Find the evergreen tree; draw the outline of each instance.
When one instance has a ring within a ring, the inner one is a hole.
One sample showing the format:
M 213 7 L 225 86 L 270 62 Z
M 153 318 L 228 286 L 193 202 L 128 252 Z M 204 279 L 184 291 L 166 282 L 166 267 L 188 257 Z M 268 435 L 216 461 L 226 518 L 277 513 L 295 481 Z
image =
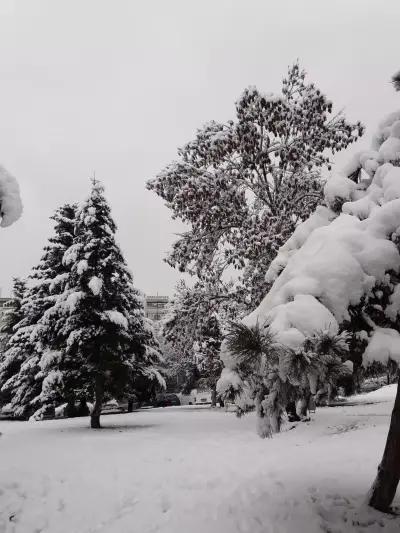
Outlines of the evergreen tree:
M 330 167 L 330 154 L 340 151 L 359 138 L 363 130 L 362 125 L 348 123 L 342 114 L 332 115 L 332 104 L 313 83 L 306 83 L 304 73 L 296 63 L 283 81 L 281 95 L 263 94 L 254 87 L 245 90 L 236 104 L 236 119 L 225 123 L 209 122 L 197 132 L 195 139 L 179 150 L 179 159 L 168 166 L 154 179 L 148 182 L 148 187 L 165 200 L 174 217 L 182 220 L 189 228 L 174 245 L 167 261 L 173 266 L 202 278 L 208 273 L 233 267 L 241 272 L 236 298 L 249 308 L 254 310 L 268 287 L 264 275 L 279 248 L 293 232 L 297 224 L 308 217 L 322 198 L 321 170 Z
M 65 250 L 72 244 L 75 212 L 75 207 L 67 204 L 57 210 L 51 218 L 54 222 L 54 234 L 44 248 L 44 252 L 42 258 L 29 277 L 30 287 L 23 291 L 18 312 L 19 321 L 13 326 L 13 333 L 7 344 L 0 370 L 0 386 L 3 395 L 9 399 L 11 408 L 16 416 L 27 417 L 35 410 L 35 399 L 40 392 L 44 374 L 39 364 L 42 347 L 36 340 L 38 333 L 38 323 L 46 310 L 51 306 L 57 294 L 61 291 L 66 275 L 67 269 L 62 260 Z M 18 284 L 19 291 L 24 287 Z
M 89 197 L 78 210 L 73 243 L 64 255 L 64 263 L 70 268 L 63 292 L 39 322 L 45 333 L 41 340 L 46 347 L 39 365 L 47 372 L 40 397 L 43 406 L 53 402 L 54 395 L 68 396 L 72 394 L 95 399 L 91 415 L 91 427 L 99 429 L 101 409 L 104 399 L 110 396 L 118 399 L 133 386 L 134 377 L 140 374 L 158 378 L 159 374 L 155 365 L 159 355 L 153 344 L 152 334 L 145 325 L 142 298 L 132 283 L 132 277 L 115 239 L 116 226 L 111 216 L 102 185 L 95 179 Z

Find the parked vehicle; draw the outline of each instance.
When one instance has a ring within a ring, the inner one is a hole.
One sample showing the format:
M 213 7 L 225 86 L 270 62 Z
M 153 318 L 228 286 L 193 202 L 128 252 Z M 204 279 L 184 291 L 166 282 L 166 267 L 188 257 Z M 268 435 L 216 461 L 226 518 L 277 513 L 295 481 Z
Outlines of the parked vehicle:
M 112 398 L 111 400 L 103 404 L 101 412 L 102 414 L 113 413 L 128 412 L 128 400 L 124 401 L 118 401 Z M 88 416 L 93 408 L 93 404 L 89 402 L 86 402 L 87 409 L 82 409 L 80 402 L 75 402 L 75 412 L 72 416 Z M 68 405 L 69 404 L 65 403 L 55 408 L 55 418 L 67 418 L 72 417 L 68 412 Z
M 195 398 L 193 394 L 187 394 L 179 393 L 177 396 L 179 397 L 180 403 L 182 406 L 189 405 L 194 405 L 195 403 Z
M 118 400 L 112 399 L 111 400 L 103 404 L 101 412 L 103 414 L 110 413 L 115 412 L 113 413 L 120 412 L 127 412 L 128 410 L 128 400 L 116 401 Z
M 212 392 L 208 390 L 208 391 L 193 390 L 192 392 L 194 399 L 194 404 L 197 405 L 211 405 L 212 403 Z
M 55 410 L 54 406 L 47 406 L 45 410 L 37 414 L 35 413 L 31 416 L 29 420 L 39 421 L 46 420 L 50 420 L 55 418 Z
M 80 402 L 78 400 L 75 404 L 75 408 L 73 413 L 69 413 L 68 411 L 70 407 L 67 403 L 60 405 L 55 408 L 55 418 L 64 418 L 84 416 L 88 416 L 93 408 L 93 404 L 89 402 L 86 402 L 86 406 Z
M 156 398 L 154 402 L 154 407 L 161 407 L 176 406 L 180 406 L 181 402 L 179 398 L 176 394 L 168 393 L 164 393 L 156 396 Z

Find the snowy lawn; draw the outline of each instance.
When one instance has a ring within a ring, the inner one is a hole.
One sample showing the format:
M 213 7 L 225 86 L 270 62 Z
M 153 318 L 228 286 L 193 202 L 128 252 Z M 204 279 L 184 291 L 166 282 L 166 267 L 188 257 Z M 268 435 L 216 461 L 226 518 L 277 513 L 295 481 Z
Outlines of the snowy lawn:
M 204 408 L 163 408 L 102 417 L 104 430 L 90 430 L 87 418 L 41 422 L 0 422 L 0 532 L 15 533 L 154 533 L 244 533 L 385 532 L 400 532 L 400 518 L 388 517 L 361 506 L 374 476 L 384 447 L 395 390 L 392 386 L 355 399 L 363 403 L 351 406 L 319 409 L 310 423 L 302 424 L 269 440 L 261 440 L 255 433 L 255 421 L 252 415 L 238 420 L 232 413 Z

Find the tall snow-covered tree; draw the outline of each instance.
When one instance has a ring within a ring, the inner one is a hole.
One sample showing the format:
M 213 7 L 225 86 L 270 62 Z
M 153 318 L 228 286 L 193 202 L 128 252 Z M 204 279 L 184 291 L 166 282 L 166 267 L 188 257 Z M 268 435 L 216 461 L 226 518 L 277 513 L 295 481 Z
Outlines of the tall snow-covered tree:
M 138 291 L 133 287 L 132 278 L 121 251 L 115 240 L 116 225 L 111 217 L 110 208 L 104 196 L 104 189 L 98 181 L 94 180 L 90 195 L 77 212 L 73 244 L 65 252 L 63 261 L 69 270 L 63 293 L 57 298 L 52 307 L 45 312 L 40 324 L 45 334 L 41 340 L 46 347 L 39 364 L 46 373 L 40 397 L 41 404 L 51 403 L 55 395 L 67 396 L 73 391 L 95 400 L 91 415 L 91 427 L 99 429 L 101 408 L 106 395 L 120 398 L 132 384 L 135 376 L 140 373 L 157 379 L 159 374 L 155 365 L 158 355 L 152 340 L 152 333 L 145 325 L 142 299 Z
M 45 311 L 51 307 L 56 296 L 62 289 L 67 270 L 62 260 L 65 250 L 72 244 L 75 213 L 76 206 L 66 204 L 57 210 L 51 218 L 54 222 L 54 233 L 45 247 L 43 255 L 39 263 L 33 270 L 28 281 L 29 285 L 23 292 L 18 313 L 20 319 L 13 327 L 13 333 L 8 341 L 2 362 L 0 366 L 0 384 L 2 392 L 10 401 L 10 405 L 15 415 L 25 417 L 35 410 L 35 399 L 40 392 L 44 375 L 39 363 L 41 352 L 41 347 L 36 340 L 38 333 L 38 324 Z
M 236 103 L 236 118 L 225 123 L 210 122 L 198 130 L 194 139 L 178 151 L 179 158 L 168 166 L 154 179 L 148 181 L 148 187 L 165 200 L 174 217 L 181 220 L 190 227 L 175 243 L 167 261 L 173 266 L 202 278 L 207 272 L 234 267 L 240 270 L 240 280 L 236 297 L 245 302 L 249 309 L 254 309 L 265 293 L 267 285 L 264 275 L 279 248 L 293 232 L 297 224 L 308 217 L 322 198 L 321 170 L 330 167 L 330 156 L 360 138 L 363 129 L 360 123 L 348 123 L 342 114 L 332 114 L 332 104 L 313 83 L 306 83 L 304 71 L 294 64 L 283 81 L 281 95 L 265 94 L 253 87 L 246 89 Z
M 324 331 L 330 337 L 340 335 L 350 324 L 363 344 L 362 362 L 366 366 L 377 361 L 386 364 L 391 361 L 400 364 L 400 112 L 396 111 L 383 120 L 373 140 L 371 150 L 356 154 L 341 173 L 330 178 L 325 187 L 325 199 L 327 207 L 319 206 L 309 219 L 300 225 L 281 249 L 266 275 L 274 283 L 259 307 L 243 320 L 245 328 L 254 328 L 258 324 L 262 332 L 272 334 L 277 347 L 270 342 L 267 350 L 256 350 L 256 356 L 249 358 L 252 367 L 258 370 L 257 359 L 271 361 L 275 358 L 280 369 L 288 351 L 304 351 L 305 343 L 316 338 Z M 369 504 L 382 511 L 388 511 L 396 492 L 400 477 L 400 372 L 399 383 L 385 449 L 376 479 L 369 495 Z M 223 342 L 221 352 L 225 365 L 219 385 L 222 390 L 239 393 L 247 384 L 243 381 L 242 360 L 228 339 Z M 277 410 L 268 411 L 268 407 L 280 396 L 280 390 L 272 387 L 267 376 L 261 375 L 263 386 L 260 415 L 267 416 Z M 284 384 L 290 383 L 290 374 L 285 370 L 277 377 Z M 314 378 L 313 373 L 305 369 L 304 376 L 312 389 Z M 259 377 L 260 372 L 249 372 Z M 270 418 L 269 425 L 273 425 L 274 419 Z

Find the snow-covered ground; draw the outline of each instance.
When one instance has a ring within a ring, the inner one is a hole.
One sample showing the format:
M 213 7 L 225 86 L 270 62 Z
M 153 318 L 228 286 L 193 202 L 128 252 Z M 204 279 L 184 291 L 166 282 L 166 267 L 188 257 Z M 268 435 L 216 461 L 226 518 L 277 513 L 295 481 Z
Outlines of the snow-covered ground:
M 255 434 L 255 418 L 250 415 L 242 419 L 221 410 L 188 407 L 145 410 L 129 414 L 103 416 L 103 430 L 89 430 L 87 418 L 40 422 L 0 422 L 0 533 L 238 533 L 391 532 L 400 531 L 400 518 L 387 517 L 362 505 L 383 450 L 395 391 L 394 385 L 359 398 L 359 405 L 319 409 L 310 423 L 302 423 L 270 440 L 262 440 Z M 398 493 L 396 503 L 400 504 Z

